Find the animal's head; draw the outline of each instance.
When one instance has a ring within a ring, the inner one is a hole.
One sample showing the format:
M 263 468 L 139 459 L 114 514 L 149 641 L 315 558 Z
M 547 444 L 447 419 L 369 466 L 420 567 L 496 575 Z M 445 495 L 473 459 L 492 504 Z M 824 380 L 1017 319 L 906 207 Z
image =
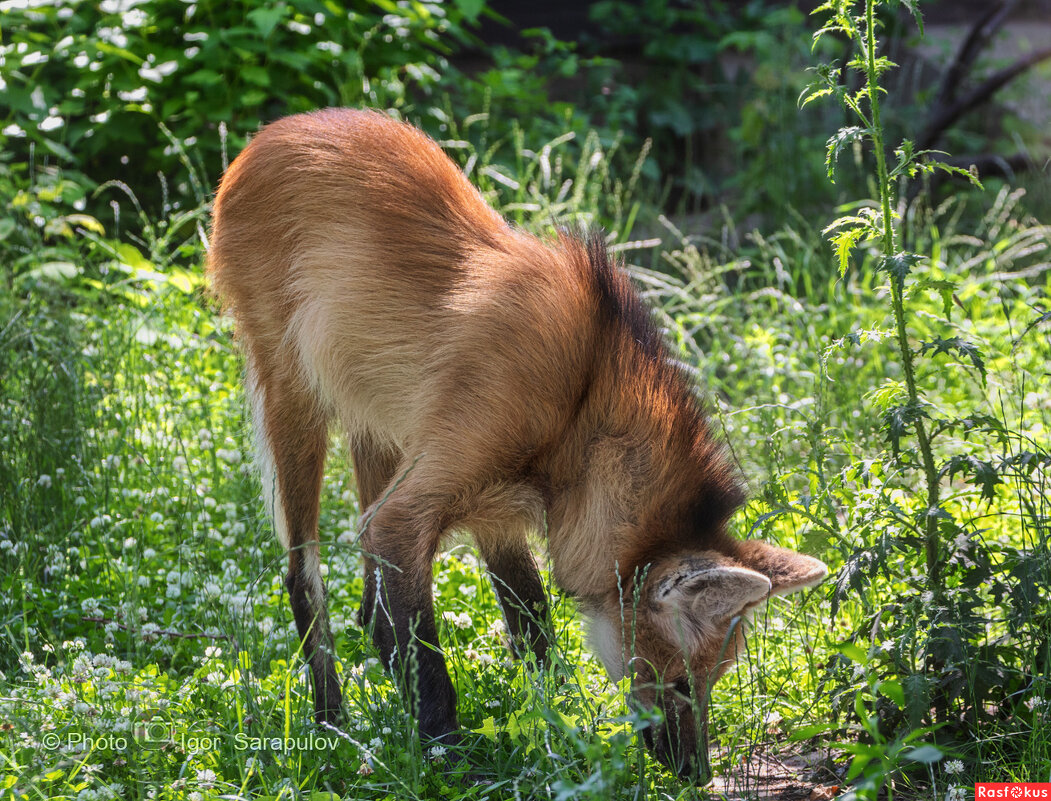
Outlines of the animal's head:
M 819 560 L 760 542 L 743 542 L 733 557 L 714 551 L 700 551 L 671 557 L 650 566 L 635 597 L 610 600 L 592 611 L 592 645 L 615 680 L 633 671 L 633 701 L 648 709 L 660 709 L 664 722 L 644 731 L 646 742 L 657 758 L 681 775 L 707 779 L 707 696 L 710 685 L 732 666 L 744 641 L 744 625 L 750 611 L 773 595 L 785 594 L 816 585 L 827 575 L 827 567 Z

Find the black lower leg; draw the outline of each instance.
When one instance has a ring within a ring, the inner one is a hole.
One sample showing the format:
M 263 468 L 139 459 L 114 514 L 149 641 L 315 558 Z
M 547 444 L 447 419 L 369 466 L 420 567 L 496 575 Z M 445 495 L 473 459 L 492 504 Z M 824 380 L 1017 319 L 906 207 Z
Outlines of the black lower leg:
M 318 722 L 337 723 L 341 713 L 341 689 L 335 666 L 333 642 L 328 622 L 324 589 L 321 576 L 307 576 L 301 553 L 292 552 L 286 583 L 293 613 L 303 646 L 305 657 L 311 668 L 315 707 L 315 717 Z
M 429 580 L 414 581 L 392 567 L 384 566 L 381 570 L 373 621 L 373 639 L 380 653 L 383 663 L 401 687 L 411 712 L 418 720 L 420 736 L 427 743 L 458 744 L 457 696 L 438 645 Z
M 487 559 L 487 565 L 505 617 L 513 647 L 520 657 L 524 648 L 530 649 L 541 663 L 545 660 L 548 647 L 549 616 L 546 592 L 531 554 L 513 553 L 492 554 Z
M 364 629 L 370 625 L 374 615 L 376 603 L 377 564 L 367 555 L 362 558 L 364 562 L 363 579 L 363 589 L 361 602 L 358 612 L 357 618 L 359 626 Z

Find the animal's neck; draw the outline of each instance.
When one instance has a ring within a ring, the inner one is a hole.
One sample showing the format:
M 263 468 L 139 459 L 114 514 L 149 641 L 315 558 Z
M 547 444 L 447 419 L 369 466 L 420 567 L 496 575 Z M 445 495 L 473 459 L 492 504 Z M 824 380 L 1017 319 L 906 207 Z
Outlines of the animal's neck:
M 609 388 L 598 383 L 591 390 L 586 404 L 547 464 L 548 490 L 548 535 L 554 580 L 566 591 L 581 598 L 594 598 L 618 591 L 619 576 L 645 536 L 644 525 L 662 489 L 654 484 L 662 454 L 662 442 L 654 439 L 650 422 L 638 410 L 618 415 L 610 402 Z
M 628 586 L 635 571 L 672 552 L 725 547 L 723 525 L 741 498 L 735 473 L 718 443 L 711 439 L 700 412 L 674 387 L 636 383 L 619 371 L 600 372 L 579 415 L 548 462 L 548 536 L 554 579 L 564 590 L 581 597 L 596 599 L 621 592 Z

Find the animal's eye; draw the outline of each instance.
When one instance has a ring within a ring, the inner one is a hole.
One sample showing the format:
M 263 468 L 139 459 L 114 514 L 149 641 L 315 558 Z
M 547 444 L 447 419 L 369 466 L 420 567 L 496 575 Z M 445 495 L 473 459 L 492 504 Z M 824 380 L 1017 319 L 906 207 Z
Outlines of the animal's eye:
M 677 694 L 682 696 L 688 700 L 691 696 L 691 690 L 688 678 L 684 677 L 674 682 L 673 686 Z

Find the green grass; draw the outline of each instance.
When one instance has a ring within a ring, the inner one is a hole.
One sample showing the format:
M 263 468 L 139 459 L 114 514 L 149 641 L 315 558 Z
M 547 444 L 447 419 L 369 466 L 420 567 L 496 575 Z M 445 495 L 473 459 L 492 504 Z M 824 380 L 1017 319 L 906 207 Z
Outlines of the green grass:
M 511 659 L 494 595 L 470 544 L 451 542 L 434 569 L 440 628 L 468 736 L 466 765 L 422 752 L 398 697 L 354 618 L 361 593 L 354 484 L 345 452 L 334 448 L 325 476 L 321 525 L 333 623 L 350 716 L 344 731 L 318 731 L 283 583 L 285 562 L 262 511 L 240 385 L 243 366 L 227 322 L 219 318 L 201 286 L 202 248 L 190 215 L 133 248 L 89 231 L 78 236 L 74 273 L 20 273 L 0 305 L 0 798 L 638 798 L 696 798 L 705 791 L 683 785 L 650 758 L 634 733 L 646 720 L 630 710 L 586 649 L 572 603 L 554 592 L 555 659 L 542 669 Z M 684 362 L 697 369 L 715 418 L 749 479 L 754 498 L 732 523 L 736 532 L 815 553 L 837 570 L 894 527 L 918 496 L 902 483 L 879 430 L 880 386 L 897 375 L 893 352 L 878 341 L 890 324 L 881 278 L 864 265 L 841 280 L 818 229 L 801 222 L 791 230 L 735 233 L 741 247 L 666 224 L 659 245 L 625 251 L 643 288 Z M 719 787 L 755 790 L 764 769 L 756 754 L 824 753 L 826 772 L 805 771 L 801 781 L 840 785 L 848 760 L 840 744 L 866 741 L 853 705 L 902 716 L 889 686 L 870 683 L 924 670 L 914 644 L 937 616 L 923 605 L 923 576 L 880 564 L 833 608 L 832 582 L 800 597 L 774 600 L 756 619 L 746 656 L 716 687 L 712 703 L 713 763 Z M 995 415 L 1011 434 L 1004 442 L 962 431 L 951 446 L 960 453 L 1047 453 L 1051 402 L 1047 325 L 1049 232 L 1028 220 L 1006 191 L 981 209 L 949 206 L 912 222 L 917 245 L 932 255 L 930 273 L 956 276 L 953 325 L 985 350 L 987 378 L 926 361 L 919 379 L 939 409 Z M 996 600 L 980 587 L 972 592 L 989 620 L 985 639 L 1011 652 L 1012 690 L 996 715 L 925 737 L 965 764 L 963 774 L 945 774 L 944 762 L 896 774 L 896 789 L 932 798 L 975 780 L 1046 780 L 1051 769 L 1047 679 L 1036 668 L 1047 649 L 1047 600 L 1033 604 L 1044 623 L 1016 625 L 1017 597 Z M 594 141 L 579 168 L 560 159 L 558 141 L 548 151 L 522 151 L 514 169 L 455 148 L 493 203 L 532 231 L 548 231 L 553 220 L 581 220 L 604 208 L 619 243 L 630 241 L 637 208 L 632 179 L 614 182 Z M 1049 507 L 1046 466 L 1010 475 L 989 501 L 958 480 L 944 483 L 954 509 L 992 540 L 1033 555 L 1032 569 L 1046 581 Z M 937 329 L 941 297 L 912 286 L 917 313 L 909 324 L 918 339 Z M 863 345 L 836 344 L 855 331 Z

